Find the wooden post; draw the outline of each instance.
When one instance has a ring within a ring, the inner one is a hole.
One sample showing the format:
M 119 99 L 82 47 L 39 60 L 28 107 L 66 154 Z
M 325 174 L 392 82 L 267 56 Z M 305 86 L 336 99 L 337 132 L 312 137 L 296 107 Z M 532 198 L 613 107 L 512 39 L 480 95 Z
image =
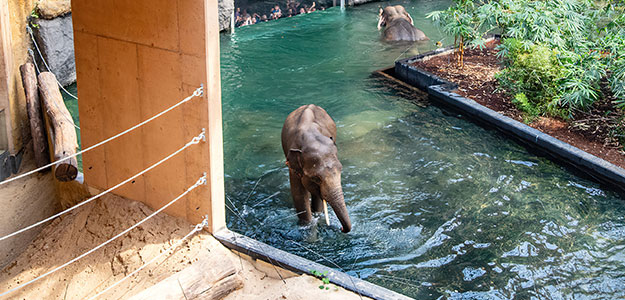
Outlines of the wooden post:
M 218 231 L 226 227 L 225 214 L 225 197 L 224 178 L 222 113 L 221 96 L 220 69 L 219 29 L 218 18 L 218 1 L 214 0 L 204 0 L 205 16 L 205 53 L 206 75 L 205 97 L 208 104 L 208 123 L 207 134 L 209 158 L 209 168 L 208 179 L 210 187 L 210 199 L 211 211 L 209 231 L 213 233 Z
M 72 118 L 64 103 L 56 81 L 56 77 L 51 72 L 43 72 L 38 76 L 40 96 L 45 110 L 45 116 L 51 150 L 53 160 L 57 161 L 76 153 L 78 147 L 77 142 L 77 138 Z M 72 157 L 54 166 L 54 173 L 57 180 L 65 182 L 74 180 L 77 176 L 78 170 L 76 157 Z
M 20 70 L 27 104 L 27 110 L 31 132 L 35 159 L 37 167 L 41 167 L 48 164 L 50 161 L 48 150 L 48 144 L 46 138 L 44 123 L 42 118 L 41 105 L 39 99 L 38 84 L 37 77 L 33 63 L 27 63 L 20 66 Z

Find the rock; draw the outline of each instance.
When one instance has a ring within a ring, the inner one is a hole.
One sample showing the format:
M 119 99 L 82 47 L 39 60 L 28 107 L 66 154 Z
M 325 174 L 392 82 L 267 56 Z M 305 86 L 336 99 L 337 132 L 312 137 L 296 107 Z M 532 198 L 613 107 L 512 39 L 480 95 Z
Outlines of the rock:
M 50 20 L 44 19 L 37 19 L 33 22 L 39 26 L 34 31 L 36 40 L 40 50 L 51 71 L 57 78 L 62 85 L 66 86 L 76 81 L 76 74 L 74 53 L 73 32 L 71 13 Z M 37 53 L 35 53 L 39 67 L 42 71 L 47 70 L 45 66 L 40 60 Z
M 230 28 L 231 17 L 233 12 L 234 12 L 234 0 L 220 0 L 218 1 L 219 9 L 218 7 L 219 13 L 219 23 L 220 31 L 223 31 Z
M 346 3 L 346 4 L 350 6 L 359 5 L 371 2 L 373 2 L 376 0 L 347 0 Z M 337 1 L 337 6 L 339 2 L 340 4 L 340 1 Z
M 37 7 L 38 9 L 38 13 L 41 18 L 48 19 L 53 19 L 59 16 L 62 16 L 71 12 L 71 0 L 43 0 L 38 3 Z

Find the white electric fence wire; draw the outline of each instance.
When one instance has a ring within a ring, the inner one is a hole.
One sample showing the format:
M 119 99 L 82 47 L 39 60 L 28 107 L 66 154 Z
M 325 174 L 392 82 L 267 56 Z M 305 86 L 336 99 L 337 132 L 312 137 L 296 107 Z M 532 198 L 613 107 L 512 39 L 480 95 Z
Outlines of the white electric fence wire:
M 32 49 L 28 49 L 28 52 L 31 57 L 32 57 L 33 61 L 33 65 L 35 66 L 37 74 L 40 74 L 41 72 L 38 66 L 35 62 L 35 57 L 33 52 Z M 80 127 L 78 126 L 71 120 L 70 125 L 71 124 L 80 131 Z M 53 103 L 58 110 L 60 110 L 56 102 L 53 102 Z M 66 116 L 63 117 L 66 117 L 66 120 L 70 121 Z M 56 80 L 56 75 L 55 78 Z M 58 84 L 58 79 L 57 82 Z
M 0 237 L 0 241 L 7 239 L 16 235 L 24 232 L 48 222 L 55 218 L 67 213 L 73 210 L 97 199 L 104 195 L 129 182 L 149 171 L 178 154 L 184 150 L 192 145 L 197 144 L 201 141 L 205 139 L 205 132 L 202 132 L 181 148 L 154 164 L 133 176 L 106 190 L 76 205 L 58 213 L 38 222 L 26 227 L 7 235 Z
M 2 297 L 27 286 L 42 279 L 59 270 L 71 264 L 96 251 L 101 248 L 137 227 L 150 219 L 167 208 L 186 195 L 190 192 L 197 187 L 206 183 L 206 175 L 205 175 L 198 179 L 196 183 L 190 187 L 184 192 L 170 202 L 148 216 L 142 220 L 123 231 L 118 234 L 110 239 L 90 250 L 75 258 L 27 282 L 14 288 L 4 292 L 0 296 Z
M 57 164 L 63 161 L 70 159 L 100 146 L 124 135 L 144 125 L 166 113 L 187 102 L 193 98 L 198 97 L 203 95 L 203 85 L 196 89 L 193 94 L 182 100 L 176 104 L 166 109 L 146 120 L 130 128 L 111 137 L 96 144 L 86 148 L 81 151 L 58 160 L 49 164 L 30 171 L 19 175 L 1 182 L 0 181 L 0 185 L 2 185 L 22 178 L 28 176 L 45 169 Z
M 32 29 L 30 26 L 27 26 L 27 31 L 29 34 L 38 53 L 41 60 L 46 67 L 48 71 L 54 74 L 54 73 L 49 66 L 43 56 L 34 37 Z M 78 100 L 78 98 L 65 89 L 60 82 L 56 78 L 56 74 L 55 77 L 56 81 L 59 86 L 66 94 L 75 99 Z M 33 56 L 33 63 L 36 65 L 35 61 Z
M 203 228 L 208 226 L 208 219 L 204 218 L 202 222 L 196 225 L 194 229 L 181 239 L 164 251 L 150 260 L 145 263 L 140 267 L 127 275 L 123 278 L 100 292 L 89 298 L 86 300 L 91 300 L 95 299 L 126 280 L 134 275 L 163 256 L 165 255 L 169 255 L 171 250 L 175 249 L 181 245 L 184 241 L 194 234 L 202 230 Z

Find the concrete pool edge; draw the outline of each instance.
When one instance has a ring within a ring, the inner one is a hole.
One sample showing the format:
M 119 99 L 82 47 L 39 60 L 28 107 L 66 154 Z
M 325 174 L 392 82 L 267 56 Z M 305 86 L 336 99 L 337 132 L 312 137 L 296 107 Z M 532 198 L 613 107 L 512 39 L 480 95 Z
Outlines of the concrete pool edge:
M 625 170 L 611 163 L 520 122 L 512 119 L 486 107 L 470 99 L 453 92 L 457 88 L 457 84 L 448 81 L 412 65 L 416 61 L 430 58 L 435 56 L 448 54 L 454 48 L 446 48 L 428 52 L 414 57 L 395 61 L 394 75 L 399 79 L 426 92 L 435 101 L 457 110 L 473 119 L 490 125 L 503 132 L 511 135 L 536 150 L 541 150 L 558 161 L 563 162 L 598 181 L 615 189 L 625 195 Z
M 399 300 L 412 299 L 406 296 L 377 285 L 349 275 L 343 272 L 309 260 L 305 258 L 289 253 L 248 237 L 226 229 L 213 234 L 216 239 L 229 249 L 245 254 L 255 259 L 259 259 L 298 274 L 306 274 L 314 276 L 310 271 L 328 272 L 327 277 L 331 283 L 358 294 L 367 297 L 374 299 L 395 299 Z

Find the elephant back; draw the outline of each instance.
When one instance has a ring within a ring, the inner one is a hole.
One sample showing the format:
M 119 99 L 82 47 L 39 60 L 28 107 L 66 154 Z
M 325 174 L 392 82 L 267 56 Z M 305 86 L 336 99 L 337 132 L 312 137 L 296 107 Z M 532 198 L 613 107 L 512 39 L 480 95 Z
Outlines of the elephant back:
M 418 41 L 418 33 L 416 28 L 411 25 L 409 21 L 403 18 L 397 18 L 392 20 L 387 24 L 385 29 L 383 33 L 384 40 L 389 41 Z
M 398 18 L 389 22 L 384 30 L 383 35 L 384 40 L 389 41 L 426 41 L 430 39 L 424 34 L 424 32 L 416 28 L 407 20 L 403 18 Z

